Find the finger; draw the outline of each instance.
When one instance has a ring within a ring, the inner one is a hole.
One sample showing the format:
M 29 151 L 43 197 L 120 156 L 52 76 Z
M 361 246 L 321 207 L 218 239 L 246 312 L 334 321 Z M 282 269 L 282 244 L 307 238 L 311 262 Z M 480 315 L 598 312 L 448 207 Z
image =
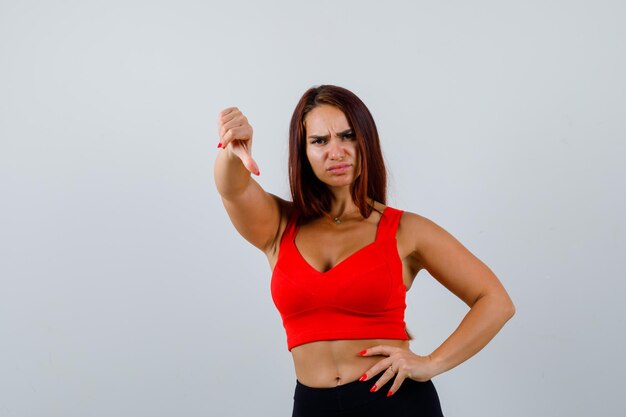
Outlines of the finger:
M 230 115 L 223 119 L 218 120 L 217 129 L 218 127 L 218 133 L 221 138 L 224 135 L 228 129 L 234 127 L 241 126 L 243 123 L 240 122 L 236 123 L 233 121 L 239 120 L 244 116 L 240 114 L 236 114 L 233 111 Z M 228 124 L 228 127 L 225 126 Z
M 396 375 L 391 369 L 389 366 L 387 368 L 378 379 L 369 392 L 373 392 L 377 391 L 389 381 Z
M 248 160 L 244 162 L 244 165 L 248 171 L 258 176 L 260 175 L 260 171 L 257 164 L 256 163 L 253 158 L 249 158 Z
M 248 126 L 238 127 L 229 129 L 221 139 L 222 144 L 225 149 L 227 145 L 235 140 L 241 140 L 245 141 L 250 139 L 251 135 L 250 130 Z
M 257 164 L 251 156 L 245 142 L 239 141 L 237 140 L 232 143 L 232 150 L 241 160 L 246 169 L 257 176 L 260 175 L 260 172 Z
M 371 356 L 382 355 L 389 356 L 398 350 L 399 348 L 391 346 L 385 345 L 379 345 L 361 351 L 358 355 L 365 356 Z
M 407 377 L 406 373 L 400 372 L 399 372 L 395 378 L 394 382 L 389 390 L 387 394 L 388 397 L 392 395 L 397 392 L 401 385 Z
M 226 132 L 230 129 L 243 126 L 245 122 L 244 117 L 245 116 L 240 116 L 242 117 L 236 117 L 231 120 L 227 122 L 222 124 L 219 128 L 219 134 L 220 138 L 222 138 Z
M 232 108 L 232 109 L 229 113 L 221 112 L 218 115 L 217 122 L 218 128 L 225 123 L 230 121 L 238 116 L 242 115 L 242 113 L 236 108 Z
M 234 107 L 229 107 L 222 110 L 218 115 L 218 120 L 222 119 L 231 114 L 234 112 L 239 110 L 238 108 L 233 106 Z
M 359 379 L 361 381 L 366 381 L 380 373 L 391 366 L 391 358 L 385 358 L 376 363 L 376 364 L 367 370 Z

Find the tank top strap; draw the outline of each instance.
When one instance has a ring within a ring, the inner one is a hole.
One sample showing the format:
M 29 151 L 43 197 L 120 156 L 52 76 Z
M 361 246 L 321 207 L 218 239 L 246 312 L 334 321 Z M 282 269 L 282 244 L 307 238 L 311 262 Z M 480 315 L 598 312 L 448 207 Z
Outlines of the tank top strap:
M 380 225 L 377 238 L 381 240 L 389 238 L 395 239 L 398 226 L 402 215 L 404 211 L 388 206 L 387 206 L 380 221 Z

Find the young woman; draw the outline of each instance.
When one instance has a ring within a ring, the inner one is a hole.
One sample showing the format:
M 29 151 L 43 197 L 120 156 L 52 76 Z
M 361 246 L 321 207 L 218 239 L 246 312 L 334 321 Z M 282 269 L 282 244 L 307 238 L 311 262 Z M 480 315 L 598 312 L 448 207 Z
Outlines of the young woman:
M 286 201 L 263 190 L 249 173 L 261 174 L 252 156 L 253 130 L 246 117 L 234 106 L 219 113 L 218 124 L 220 143 L 214 170 L 216 186 L 233 225 L 243 237 L 266 254 L 272 271 L 271 292 L 287 333 L 287 346 L 293 357 L 297 379 L 294 398 L 293 416 L 442 416 L 442 411 L 432 378 L 460 364 L 481 350 L 513 315 L 515 308 L 508 294 L 492 271 L 446 231 L 425 217 L 386 205 L 386 173 L 374 120 L 363 102 L 350 91 L 337 86 L 324 85 L 307 90 L 297 105 L 291 120 L 289 138 L 289 174 L 292 201 Z M 404 319 L 405 296 L 418 272 L 424 269 L 471 308 L 456 330 L 431 354 L 423 356 L 411 352 Z

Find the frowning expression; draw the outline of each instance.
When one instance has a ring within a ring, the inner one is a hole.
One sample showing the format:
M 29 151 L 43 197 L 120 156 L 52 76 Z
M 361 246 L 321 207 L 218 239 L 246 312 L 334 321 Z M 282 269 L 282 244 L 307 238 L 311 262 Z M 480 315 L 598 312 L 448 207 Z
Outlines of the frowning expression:
M 345 115 L 340 109 L 329 105 L 320 105 L 309 112 L 306 116 L 304 122 L 306 133 L 306 154 L 315 175 L 330 187 L 338 187 L 351 184 L 358 176 L 360 172 L 360 161 L 356 136 Z

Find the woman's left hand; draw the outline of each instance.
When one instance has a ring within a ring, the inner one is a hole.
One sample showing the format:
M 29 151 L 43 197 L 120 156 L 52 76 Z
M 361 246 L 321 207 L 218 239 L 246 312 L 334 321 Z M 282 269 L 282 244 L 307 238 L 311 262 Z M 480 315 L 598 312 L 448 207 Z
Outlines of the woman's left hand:
M 381 375 L 372 388 L 371 392 L 377 391 L 390 380 L 395 377 L 395 381 L 387 394 L 389 396 L 396 392 L 407 377 L 416 381 L 424 382 L 429 380 L 436 375 L 434 364 L 430 356 L 420 356 L 415 354 L 408 349 L 384 345 L 378 345 L 365 350 L 359 353 L 362 356 L 388 356 L 371 367 L 360 379 L 360 381 L 366 381 L 384 370 L 385 372 Z

